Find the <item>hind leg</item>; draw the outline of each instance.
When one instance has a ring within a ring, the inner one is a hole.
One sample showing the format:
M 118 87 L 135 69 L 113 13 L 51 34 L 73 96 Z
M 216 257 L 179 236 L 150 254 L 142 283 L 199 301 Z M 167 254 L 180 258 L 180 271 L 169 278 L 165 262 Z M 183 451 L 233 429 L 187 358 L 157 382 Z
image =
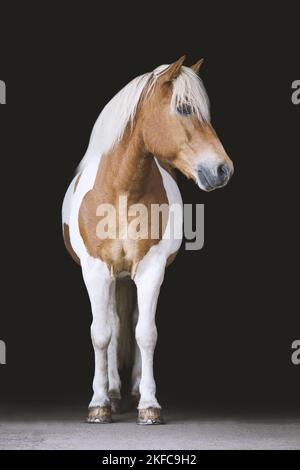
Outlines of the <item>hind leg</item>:
M 133 364 L 132 375 L 132 380 L 131 399 L 132 405 L 136 408 L 138 405 L 140 398 L 139 388 L 140 384 L 141 376 L 141 355 L 139 347 L 136 340 L 135 341 L 134 360 Z M 133 314 L 133 327 L 135 331 L 138 320 L 139 313 L 137 304 Z
M 112 333 L 110 342 L 108 348 L 108 370 L 109 392 L 108 392 L 110 400 L 112 413 L 120 413 L 121 395 L 120 391 L 121 389 L 121 382 L 118 369 L 118 342 L 120 327 L 120 323 L 116 308 L 115 289 L 116 282 L 114 280 L 111 294 L 110 311 L 110 321 Z

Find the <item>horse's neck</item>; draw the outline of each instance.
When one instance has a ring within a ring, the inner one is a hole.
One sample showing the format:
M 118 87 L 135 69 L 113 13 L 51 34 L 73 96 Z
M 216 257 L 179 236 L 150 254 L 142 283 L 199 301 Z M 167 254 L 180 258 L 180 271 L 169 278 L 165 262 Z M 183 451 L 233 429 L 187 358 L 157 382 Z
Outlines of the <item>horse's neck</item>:
M 115 191 L 120 194 L 127 194 L 130 199 L 137 200 L 143 196 L 149 185 L 153 170 L 153 166 L 156 166 L 154 157 L 146 152 L 140 139 L 124 139 L 115 146 L 105 157 L 103 164 L 103 168 L 100 168 L 99 183 L 99 187 L 103 185 L 104 180 L 114 187 Z

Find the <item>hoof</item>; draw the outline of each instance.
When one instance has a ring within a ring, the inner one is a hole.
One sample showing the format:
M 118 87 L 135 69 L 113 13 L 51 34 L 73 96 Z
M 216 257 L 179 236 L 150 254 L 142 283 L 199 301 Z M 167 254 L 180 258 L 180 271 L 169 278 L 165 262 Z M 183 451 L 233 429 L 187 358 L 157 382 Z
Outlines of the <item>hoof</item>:
M 111 407 L 110 405 L 108 406 L 101 406 L 93 407 L 89 408 L 89 414 L 88 412 L 87 422 L 90 423 L 99 423 L 103 424 L 110 423 L 112 422 L 111 413 Z
M 112 414 L 120 414 L 121 412 L 121 399 L 117 398 L 110 398 L 111 410 Z
M 138 417 L 137 424 L 144 425 L 155 425 L 164 424 L 164 422 L 161 415 L 161 409 L 152 407 L 144 409 L 139 409 L 138 412 Z

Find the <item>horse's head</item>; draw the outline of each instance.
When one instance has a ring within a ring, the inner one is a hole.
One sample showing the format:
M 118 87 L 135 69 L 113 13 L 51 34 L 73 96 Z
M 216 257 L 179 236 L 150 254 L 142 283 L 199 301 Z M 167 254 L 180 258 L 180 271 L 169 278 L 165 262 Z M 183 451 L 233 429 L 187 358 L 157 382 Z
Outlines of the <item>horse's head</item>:
M 169 66 L 161 66 L 153 72 L 153 80 L 147 91 L 147 99 L 141 101 L 140 113 L 143 137 L 146 148 L 159 159 L 169 162 L 188 177 L 193 179 L 202 190 L 209 191 L 221 187 L 227 184 L 233 172 L 233 164 L 223 147 L 210 122 L 208 98 L 203 85 L 197 74 L 203 61 L 199 61 L 190 68 L 183 66 L 184 56 Z

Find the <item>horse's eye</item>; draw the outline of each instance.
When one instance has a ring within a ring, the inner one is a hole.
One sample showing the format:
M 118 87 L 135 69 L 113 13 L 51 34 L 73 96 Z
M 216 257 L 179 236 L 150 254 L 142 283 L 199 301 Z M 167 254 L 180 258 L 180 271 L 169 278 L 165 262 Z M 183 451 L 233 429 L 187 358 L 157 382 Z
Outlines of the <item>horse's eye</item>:
M 179 114 L 187 116 L 192 114 L 192 107 L 188 104 L 186 103 L 179 106 L 177 106 L 177 111 Z

